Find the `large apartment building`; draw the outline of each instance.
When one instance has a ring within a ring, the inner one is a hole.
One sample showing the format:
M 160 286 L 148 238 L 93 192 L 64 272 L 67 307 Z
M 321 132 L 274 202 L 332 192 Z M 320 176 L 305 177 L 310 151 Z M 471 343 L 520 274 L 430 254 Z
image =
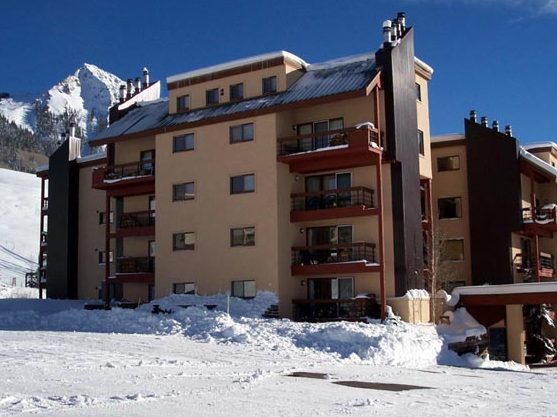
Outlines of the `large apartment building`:
M 79 185 L 79 199 L 103 197 L 102 207 L 89 205 L 68 228 L 79 225 L 79 232 L 66 239 L 67 259 L 78 260 L 71 273 L 59 274 L 54 264 L 63 258 L 49 259 L 46 283 L 50 296 L 92 298 L 105 287 L 104 298 L 118 297 L 144 301 L 174 293 L 208 294 L 230 292 L 232 296 L 251 297 L 258 291 L 271 291 L 279 295 L 279 316 L 303 319 L 350 318 L 383 313 L 388 302 L 410 319 L 417 317 L 407 306 L 406 290 L 422 287 L 424 231 L 431 228 L 430 208 L 431 168 L 428 103 L 428 84 L 433 70 L 414 56 L 414 35 L 402 12 L 392 21 L 384 22 L 382 46 L 377 52 L 311 65 L 289 52 L 269 53 L 167 77 L 168 100 L 158 99 L 148 80 L 121 89 L 121 102 L 111 110 L 111 125 L 90 142 L 91 146 L 106 146 L 106 159 L 97 159 L 91 172 L 80 170 L 92 183 Z M 61 191 L 53 183 L 55 166 L 52 161 L 44 176 L 49 178 L 49 201 Z M 66 278 L 67 294 L 50 292 Z M 86 217 L 93 216 L 90 229 L 81 230 Z M 49 216 L 49 252 L 50 230 L 55 224 Z M 80 262 L 98 263 L 82 268 Z M 91 233 L 95 235 L 95 245 L 89 243 Z

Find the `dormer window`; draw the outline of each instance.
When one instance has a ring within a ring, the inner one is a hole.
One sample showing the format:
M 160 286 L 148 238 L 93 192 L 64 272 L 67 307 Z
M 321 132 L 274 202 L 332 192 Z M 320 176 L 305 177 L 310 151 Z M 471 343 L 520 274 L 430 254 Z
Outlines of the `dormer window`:
M 244 87 L 243 83 L 239 83 L 230 86 L 230 101 L 240 100 L 244 98 Z
M 177 110 L 178 112 L 190 110 L 190 96 L 188 95 L 184 95 L 182 96 L 177 97 Z
M 206 104 L 207 106 L 217 104 L 219 103 L 219 88 L 215 88 L 213 89 L 206 90 Z
M 263 94 L 267 94 L 274 93 L 277 91 L 277 77 L 275 76 L 270 76 L 272 77 L 263 78 L 262 83 L 262 90 Z

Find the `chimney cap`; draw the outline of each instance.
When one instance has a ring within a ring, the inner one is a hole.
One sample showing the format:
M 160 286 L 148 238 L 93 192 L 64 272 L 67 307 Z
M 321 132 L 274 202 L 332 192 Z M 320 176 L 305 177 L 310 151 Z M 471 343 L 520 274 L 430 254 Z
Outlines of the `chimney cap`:
M 145 73 L 149 73 L 149 71 L 147 67 L 144 67 L 143 70 L 144 75 Z
M 402 11 L 397 13 L 397 17 L 402 18 L 402 17 L 406 17 L 406 12 Z
M 392 26 L 392 21 L 390 20 L 385 20 L 383 23 L 383 28 L 391 28 Z

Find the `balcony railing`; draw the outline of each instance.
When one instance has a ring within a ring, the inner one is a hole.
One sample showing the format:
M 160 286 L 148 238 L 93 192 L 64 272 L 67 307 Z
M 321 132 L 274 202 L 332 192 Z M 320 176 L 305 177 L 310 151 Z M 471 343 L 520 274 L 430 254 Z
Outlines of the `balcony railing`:
M 119 274 L 148 273 L 153 273 L 155 268 L 155 258 L 151 257 L 123 257 L 117 259 L 116 273 Z
M 555 266 L 554 259 L 553 255 L 544 252 L 540 252 L 539 257 L 539 267 L 538 276 L 546 278 L 552 278 L 555 273 Z M 536 276 L 535 272 L 534 255 L 532 254 L 524 258 L 522 254 L 518 253 L 514 259 L 514 264 L 517 271 L 523 273 L 528 273 L 532 274 L 532 279 Z
M 123 213 L 117 217 L 117 227 L 121 229 L 137 228 L 155 226 L 155 211 L 139 211 L 137 212 L 133 212 Z
M 372 243 L 362 242 L 355 243 L 332 244 L 298 247 L 292 247 L 292 265 L 313 265 L 363 261 L 372 264 L 377 263 L 376 254 L 376 245 Z
M 374 297 L 367 298 L 339 299 L 307 299 L 293 300 L 294 308 L 294 319 L 304 321 L 320 321 L 343 320 L 360 320 L 367 317 L 380 318 L 380 308 Z
M 347 207 L 364 206 L 370 208 L 374 206 L 374 191 L 366 187 L 352 187 L 350 188 L 326 190 L 317 192 L 305 193 L 297 193 L 291 195 L 291 211 L 308 211 Z
M 40 245 L 43 246 L 47 246 L 47 237 L 48 235 L 46 231 L 42 231 L 40 237 Z
M 546 224 L 557 224 L 557 209 L 555 204 L 548 204 L 541 207 L 537 207 L 532 210 L 531 206 L 522 209 L 523 221 L 525 223 L 534 223 L 543 225 Z
M 363 126 L 359 129 L 354 127 L 323 132 L 318 132 L 296 136 L 289 138 L 283 138 L 278 140 L 277 148 L 278 156 L 284 156 L 301 153 L 330 149 L 348 147 L 352 138 L 356 132 L 368 130 L 370 134 L 368 137 L 368 145 L 374 147 L 378 146 L 378 133 L 376 129 L 367 126 Z
M 130 179 L 136 177 L 151 176 L 155 175 L 155 160 L 145 160 L 141 161 L 111 166 L 109 166 L 105 169 L 104 176 L 105 182 L 115 181 L 125 179 Z
M 40 208 L 44 211 L 48 210 L 48 197 L 44 197 L 42 203 L 42 207 Z

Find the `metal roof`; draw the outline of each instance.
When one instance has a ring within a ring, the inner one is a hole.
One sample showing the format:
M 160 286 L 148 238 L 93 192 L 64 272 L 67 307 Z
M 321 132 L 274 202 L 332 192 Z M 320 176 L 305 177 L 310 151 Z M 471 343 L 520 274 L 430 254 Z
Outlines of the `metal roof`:
M 208 107 L 177 114 L 168 114 L 168 101 L 163 101 L 142 105 L 132 111 L 100 133 L 91 141 L 92 145 L 97 140 L 112 138 L 153 129 L 169 127 L 201 121 L 224 116 L 228 116 L 263 109 L 361 90 L 368 86 L 378 72 L 373 52 L 367 54 L 308 66 L 308 70 L 293 84 L 286 91 L 271 95 L 253 98 L 237 102 Z

